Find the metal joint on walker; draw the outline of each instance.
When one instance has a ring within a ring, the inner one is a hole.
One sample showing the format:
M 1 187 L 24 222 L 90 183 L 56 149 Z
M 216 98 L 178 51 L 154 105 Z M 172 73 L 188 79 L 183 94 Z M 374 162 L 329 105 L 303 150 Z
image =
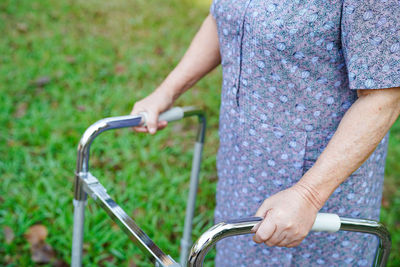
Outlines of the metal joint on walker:
M 80 172 L 80 173 L 76 175 L 80 178 L 80 181 L 82 184 L 84 191 L 90 195 L 95 201 L 97 197 L 96 193 L 93 192 L 96 191 L 103 191 L 105 194 L 107 191 L 104 187 L 99 181 L 96 177 L 89 172 Z M 93 189 L 97 188 L 96 189 L 96 190 Z

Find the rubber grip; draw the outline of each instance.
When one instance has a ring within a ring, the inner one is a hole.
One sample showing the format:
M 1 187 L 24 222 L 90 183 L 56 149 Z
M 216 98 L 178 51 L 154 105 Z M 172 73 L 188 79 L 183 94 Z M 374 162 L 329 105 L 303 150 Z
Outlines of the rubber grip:
M 164 120 L 169 122 L 179 120 L 183 118 L 184 116 L 184 110 L 180 107 L 174 107 L 159 115 L 159 121 L 163 121 Z
M 339 231 L 341 224 L 340 218 L 337 214 L 327 213 L 318 213 L 316 219 L 312 228 L 311 231 L 315 231 L 319 232 L 323 231 L 324 232 L 335 232 Z
M 176 107 L 172 108 L 159 115 L 158 121 L 167 121 L 169 122 L 179 120 L 183 118 L 184 116 L 184 110 L 180 107 Z M 140 115 L 142 115 L 143 121 L 142 119 L 143 124 L 141 125 L 145 126 L 148 118 L 148 116 L 146 112 L 141 112 Z

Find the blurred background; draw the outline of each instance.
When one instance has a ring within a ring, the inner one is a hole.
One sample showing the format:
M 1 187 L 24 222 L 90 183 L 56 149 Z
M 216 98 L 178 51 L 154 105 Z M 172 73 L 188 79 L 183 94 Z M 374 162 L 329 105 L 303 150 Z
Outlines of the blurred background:
M 81 135 L 89 125 L 104 117 L 129 114 L 134 102 L 146 96 L 161 82 L 182 56 L 209 10 L 210 0 L 115 0 L 105 1 L 83 0 L 1 0 L 0 5 L 0 231 L 0 266 L 68 266 L 72 241 L 73 185 L 77 145 Z M 189 119 L 178 123 L 171 123 L 169 127 L 153 136 L 134 133 L 128 129 L 108 132 L 98 138 L 93 145 L 91 163 L 93 174 L 99 178 L 110 194 L 160 247 L 174 258 L 178 260 L 180 240 L 182 233 L 193 146 L 196 133 L 196 120 Z M 206 111 L 208 118 L 208 129 L 201 173 L 193 239 L 213 224 L 214 195 L 217 178 L 215 161 L 218 145 L 218 117 L 221 77 L 219 67 L 178 100 L 176 105 L 197 105 Z M 84 266 L 150 266 L 140 252 L 93 201 L 89 199 L 86 211 L 84 250 Z M 392 233 L 393 245 L 390 266 L 400 266 L 400 123 L 396 122 L 391 132 L 381 219 Z M 213 252 L 208 257 L 208 266 L 212 266 Z

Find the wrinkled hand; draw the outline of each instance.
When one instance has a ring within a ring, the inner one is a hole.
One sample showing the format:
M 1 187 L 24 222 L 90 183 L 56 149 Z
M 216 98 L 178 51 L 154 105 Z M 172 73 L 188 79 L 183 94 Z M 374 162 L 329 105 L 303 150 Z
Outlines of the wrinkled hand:
M 323 204 L 318 198 L 318 193 L 312 190 L 309 186 L 302 184 L 297 184 L 266 199 L 257 211 L 255 216 L 264 218 L 262 222 L 258 223 L 252 230 L 255 234 L 252 239 L 257 243 L 264 243 L 269 246 L 292 247 L 299 245 L 309 232 L 312 227 L 318 212 Z
M 147 117 L 146 126 L 141 126 L 133 127 L 134 131 L 139 132 L 144 132 L 144 133 L 148 132 L 151 134 L 155 134 L 157 130 L 161 130 L 167 126 L 167 121 L 158 121 L 158 118 L 161 113 L 165 111 L 172 106 L 173 102 L 173 98 L 164 91 L 160 90 L 155 90 L 153 93 L 141 100 L 135 103 L 133 108 L 130 114 L 132 115 L 136 115 L 142 112 L 147 112 Z

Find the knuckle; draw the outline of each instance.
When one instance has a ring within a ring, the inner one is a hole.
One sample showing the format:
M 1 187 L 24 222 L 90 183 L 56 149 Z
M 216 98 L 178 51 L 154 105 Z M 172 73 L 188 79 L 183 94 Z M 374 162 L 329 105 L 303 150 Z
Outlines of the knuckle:
M 260 233 L 258 236 L 259 239 L 263 241 L 267 240 L 267 235 L 264 233 Z
M 294 236 L 299 236 L 300 234 L 299 230 L 297 229 L 293 231 Z
M 276 245 L 276 246 L 281 247 L 285 247 L 286 243 L 287 242 L 281 242 L 277 244 Z
M 265 241 L 264 244 L 270 247 L 274 246 L 276 244 L 274 243 L 269 240 L 267 241 Z
M 253 239 L 255 242 L 259 244 L 263 242 L 259 235 L 254 235 Z
M 299 245 L 296 241 L 296 243 L 292 243 L 287 245 L 288 248 L 290 248 L 298 246 Z
M 299 235 L 301 238 L 302 239 L 303 239 L 307 236 L 308 232 L 304 230 L 300 231 L 299 230 Z
M 289 222 L 285 223 L 285 229 L 288 230 L 293 230 L 294 228 L 294 224 L 292 222 Z

